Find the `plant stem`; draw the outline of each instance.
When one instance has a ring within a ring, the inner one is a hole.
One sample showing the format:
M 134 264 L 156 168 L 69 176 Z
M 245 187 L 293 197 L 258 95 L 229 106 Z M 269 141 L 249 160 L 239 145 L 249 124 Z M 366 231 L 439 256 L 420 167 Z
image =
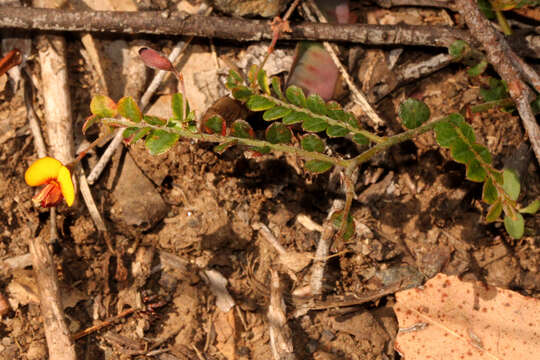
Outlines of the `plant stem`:
M 335 165 L 347 167 L 349 160 L 329 156 L 322 153 L 308 151 L 294 146 L 283 144 L 275 144 L 262 140 L 246 138 L 242 138 L 212 134 L 194 133 L 189 130 L 177 127 L 171 127 L 151 125 L 143 122 L 137 123 L 124 119 L 117 119 L 105 118 L 101 120 L 104 124 L 123 127 L 144 128 L 150 128 L 180 135 L 181 137 L 195 139 L 209 142 L 222 143 L 234 141 L 242 145 L 257 147 L 268 147 L 275 151 L 280 151 L 294 154 L 308 160 L 317 160 L 329 162 Z
M 383 142 L 381 142 L 362 153 L 354 158 L 349 160 L 345 160 L 348 166 L 357 166 L 365 162 L 370 159 L 377 154 L 384 151 L 388 148 L 394 145 L 411 139 L 433 129 L 437 124 L 448 120 L 441 118 L 425 124 L 415 129 L 412 129 L 396 135 L 387 138 L 383 138 Z

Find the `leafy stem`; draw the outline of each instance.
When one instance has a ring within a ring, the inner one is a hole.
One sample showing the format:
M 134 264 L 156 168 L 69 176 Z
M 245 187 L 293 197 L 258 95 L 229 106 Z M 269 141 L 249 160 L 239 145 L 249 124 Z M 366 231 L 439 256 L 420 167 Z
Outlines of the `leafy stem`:
M 309 160 L 317 160 L 329 162 L 335 165 L 346 167 L 348 164 L 347 160 L 329 156 L 322 153 L 308 151 L 294 146 L 283 144 L 276 144 L 263 140 L 220 135 L 218 134 L 206 134 L 198 132 L 193 132 L 188 129 L 182 128 L 177 126 L 173 127 L 153 125 L 142 122 L 137 123 L 126 119 L 108 118 L 104 118 L 100 120 L 106 125 L 140 129 L 149 128 L 156 130 L 161 130 L 170 133 L 176 134 L 182 137 L 204 141 L 218 143 L 224 143 L 233 141 L 242 145 L 257 147 L 267 147 L 274 151 L 278 151 L 292 153 Z
M 291 109 L 297 112 L 303 113 L 311 117 L 320 118 L 327 122 L 330 125 L 339 126 L 343 127 L 352 132 L 360 134 L 364 136 L 375 143 L 381 143 L 385 142 L 385 138 L 372 133 L 366 130 L 355 127 L 345 122 L 339 121 L 325 115 L 320 114 L 316 114 L 306 108 L 295 105 L 281 100 L 271 95 L 264 94 L 260 94 L 260 96 L 271 101 L 277 105 L 280 106 Z

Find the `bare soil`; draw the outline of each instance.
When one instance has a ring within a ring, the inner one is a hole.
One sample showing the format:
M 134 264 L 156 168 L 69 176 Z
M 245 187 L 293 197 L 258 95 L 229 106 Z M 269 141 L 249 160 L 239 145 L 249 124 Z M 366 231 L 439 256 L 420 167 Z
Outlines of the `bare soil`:
M 81 199 L 71 209 L 63 205 L 58 208 L 59 239 L 51 245 L 57 262 L 69 330 L 75 334 L 131 307 L 147 307 L 147 311 L 138 311 L 76 341 L 80 359 L 142 359 L 149 354 L 158 359 L 270 359 L 268 312 L 270 268 L 280 270 L 295 353 L 299 359 L 399 359 L 392 342 L 399 328 L 392 307 L 395 298 L 390 294 L 360 305 L 346 303 L 353 297 L 420 285 L 439 272 L 474 279 L 536 297 L 540 295 L 540 216 L 526 217 L 527 234 L 521 240 L 510 239 L 501 223 L 487 224 L 483 221 L 487 206 L 481 201 L 481 184 L 466 181 L 464 167 L 450 160 L 445 152 L 436 146 L 431 133 L 400 145 L 360 169 L 352 211 L 357 233 L 350 240 L 333 242 L 325 274 L 324 297 L 306 300 L 313 308 L 300 316 L 294 316 L 297 305 L 289 294 L 310 282 L 310 265 L 293 272 L 283 266 L 276 251 L 253 226 L 258 223 L 266 224 L 286 250 L 313 256 L 321 233 L 306 228 L 298 219 L 301 214 L 322 225 L 334 200 L 345 198 L 332 174 L 313 176 L 305 173 L 295 160 L 281 153 L 246 159 L 242 149 L 233 148 L 218 156 L 212 149 L 213 145 L 182 140 L 167 153 L 153 158 L 141 144 L 125 147 L 91 189 L 118 254 L 110 254 L 103 236 L 98 233 Z M 24 183 L 24 171 L 37 157 L 27 123 L 22 89 L 15 91 L 6 83 L 0 96 L 0 259 L 5 260 L 28 254 L 28 239 L 40 235 L 47 242 L 49 231 L 48 212 L 33 208 L 30 200 L 35 191 Z M 9 300 L 10 308 L 0 322 L 0 359 L 47 359 L 46 345 L 31 266 L 1 272 L 0 295 Z M 436 116 L 462 111 L 466 106 L 480 103 L 479 88 L 486 85 L 487 77 L 470 78 L 462 65 L 455 64 L 411 85 L 400 88 L 377 104 L 377 110 L 388 123 L 381 131 L 390 134 L 403 130 L 396 120 L 397 107 L 402 100 L 411 96 L 424 100 Z M 510 165 L 520 171 L 523 192 L 521 199 L 525 204 L 540 196 L 540 173 L 516 113 L 495 109 L 468 117 L 480 141 L 493 153 L 496 166 Z M 96 84 L 80 53 L 81 45 L 77 38 L 70 35 L 68 59 L 77 125 L 89 114 L 88 106 Z M 205 270 L 215 269 L 228 280 L 227 288 L 237 305 L 225 315 L 216 305 L 216 297 L 205 280 Z M 354 146 L 330 141 L 332 150 L 354 155 Z M 88 172 L 105 148 L 99 148 L 82 162 Z M 29 226 L 28 218 L 39 219 L 37 228 Z M 155 48 L 172 44 L 167 40 L 158 40 Z M 39 95 L 34 103 L 41 119 Z M 92 141 L 96 132 L 86 135 Z

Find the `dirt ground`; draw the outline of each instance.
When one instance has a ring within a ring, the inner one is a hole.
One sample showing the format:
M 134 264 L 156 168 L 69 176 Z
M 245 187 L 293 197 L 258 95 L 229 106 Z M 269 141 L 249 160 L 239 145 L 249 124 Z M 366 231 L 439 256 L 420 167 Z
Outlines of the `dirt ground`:
M 183 140 L 162 156 L 151 156 L 140 143 L 122 149 L 91 189 L 117 253 L 112 255 L 80 198 L 71 209 L 64 204 L 57 209 L 58 240 L 51 244 L 57 264 L 68 325 L 74 335 L 129 308 L 152 307 L 151 311 L 138 311 L 76 341 L 80 359 L 271 359 L 268 316 L 271 270 L 278 270 L 287 307 L 287 316 L 297 359 L 400 359 L 392 344 L 399 328 L 392 308 L 394 291 L 420 285 L 439 272 L 477 280 L 538 298 L 540 294 L 540 215 L 526 217 L 526 235 L 518 241 L 508 237 L 501 222 L 485 224 L 486 204 L 481 201 L 482 185 L 465 180 L 465 167 L 450 160 L 447 153 L 436 146 L 431 132 L 413 141 L 396 146 L 360 169 L 352 211 L 357 232 L 350 240 L 333 242 L 324 277 L 324 296 L 300 301 L 291 295 L 308 284 L 320 232 L 306 226 L 306 218 L 322 225 L 334 200 L 345 198 L 339 186 L 339 174 L 309 175 L 289 156 L 274 154 L 248 159 L 241 148 L 233 148 L 218 156 L 211 145 Z M 34 190 L 24 183 L 24 171 L 37 156 L 28 127 L 22 88 L 15 91 L 4 81 L 0 97 L 0 260 L 14 259 L 28 253 L 28 239 L 38 236 L 47 241 L 50 230 L 48 212 L 31 207 Z M 0 359 L 47 359 L 46 343 L 31 266 L 1 271 L 0 295 L 9 301 L 10 309 L 0 321 Z M 481 102 L 479 92 L 494 72 L 472 79 L 462 64 L 452 64 L 426 78 L 401 87 L 377 103 L 376 110 L 388 123 L 377 131 L 384 135 L 403 131 L 396 118 L 399 103 L 410 96 L 423 100 L 431 109 L 434 117 L 456 112 Z M 481 142 L 492 152 L 496 168 L 508 164 L 521 172 L 522 204 L 540 197 L 540 172 L 517 114 L 493 109 L 467 118 Z M 98 86 L 77 34 L 68 34 L 68 64 L 77 138 L 82 139 L 81 124 L 89 114 L 89 103 Z M 266 225 L 286 251 L 308 261 L 292 270 L 283 264 L 283 258 L 258 230 L 258 223 Z M 229 312 L 221 311 L 208 277 L 220 275 L 228 281 L 227 289 L 235 304 Z M 218 56 L 239 62 L 249 45 L 214 42 Z M 195 40 L 186 66 L 212 53 L 207 39 Z M 349 157 L 359 153 L 353 145 L 329 140 L 331 150 Z M 87 174 L 106 147 L 97 148 L 82 161 Z M 153 47 L 168 52 L 176 40 L 149 38 Z M 152 100 L 163 101 L 173 92 L 170 78 Z M 38 92 L 34 103 L 39 119 L 43 119 L 42 100 Z M 28 64 L 39 84 L 39 66 L 35 59 Z M 373 302 L 349 301 L 374 293 Z M 291 57 L 294 44 L 283 43 L 282 50 Z M 97 127 L 86 135 L 88 142 L 97 138 Z M 104 37 L 98 39 L 111 46 L 117 39 Z M 215 97 L 225 90 L 207 90 Z M 118 72 L 113 62 L 109 71 Z

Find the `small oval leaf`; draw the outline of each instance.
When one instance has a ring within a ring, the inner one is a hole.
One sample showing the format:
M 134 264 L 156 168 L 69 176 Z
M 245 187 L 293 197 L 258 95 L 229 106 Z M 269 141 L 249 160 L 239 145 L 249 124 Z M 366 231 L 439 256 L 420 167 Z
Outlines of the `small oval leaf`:
M 326 130 L 327 135 L 330 137 L 343 137 L 349 133 L 349 130 L 345 128 L 340 126 L 332 125 L 333 126 L 328 126 L 328 128 Z
M 259 95 L 255 95 L 250 97 L 246 104 L 249 110 L 254 111 L 264 111 L 273 108 L 275 105 L 272 101 L 262 96 Z
M 524 232 L 524 221 L 523 217 L 520 213 L 516 213 L 514 218 L 513 218 L 509 215 L 505 215 L 504 220 L 504 225 L 506 230 L 511 237 L 515 239 L 519 239 L 523 236 Z
M 117 108 L 118 114 L 136 123 L 140 122 L 142 118 L 142 113 L 134 99 L 131 97 L 127 96 L 122 98 L 118 101 Z
M 304 136 L 303 136 L 301 140 L 301 146 L 304 150 L 313 152 L 317 152 L 321 153 L 325 150 L 325 145 L 322 139 L 320 139 L 317 135 L 313 134 L 308 134 Z
M 281 81 L 279 77 L 275 76 L 271 78 L 271 80 L 272 88 L 274 92 L 280 100 L 285 101 L 286 101 L 286 99 L 284 95 L 283 96 Z
M 285 95 L 289 102 L 297 106 L 304 108 L 307 106 L 306 103 L 306 99 L 303 91 L 300 87 L 293 85 L 286 89 Z
M 349 213 L 347 217 L 347 222 L 344 234 L 343 235 L 343 240 L 347 240 L 353 236 L 355 231 L 355 226 L 354 221 L 350 213 Z M 339 231 L 341 227 L 343 216 L 343 210 L 339 210 L 341 211 L 336 211 L 332 216 L 332 221 L 334 229 L 338 230 Z
M 291 125 L 303 122 L 305 120 L 309 117 L 308 115 L 302 112 L 299 112 L 293 111 L 287 115 L 283 118 L 283 124 L 287 125 Z
M 511 169 L 505 168 L 503 171 L 503 188 L 510 198 L 515 201 L 518 199 L 520 192 L 520 182 L 519 177 L 515 171 Z
M 145 144 L 147 148 L 152 155 L 158 155 L 163 153 L 167 151 L 177 142 L 179 138 L 179 134 L 172 133 L 162 130 L 152 130 L 150 134 L 146 138 Z
M 172 95 L 171 105 L 174 119 L 183 122 L 184 119 L 183 96 L 181 93 L 176 93 Z M 185 112 L 188 113 L 189 111 Z
M 304 165 L 305 169 L 314 174 L 318 174 L 323 173 L 329 170 L 333 167 L 333 164 L 329 162 L 318 160 L 308 160 Z
M 325 119 L 308 117 L 302 122 L 302 127 L 304 131 L 317 132 L 324 131 L 328 127 L 328 123 L 324 120 Z
M 149 123 L 147 124 L 158 126 L 162 126 L 167 124 L 167 120 L 156 116 L 144 115 L 143 118 L 144 122 Z
M 226 124 L 224 119 L 219 115 L 214 115 L 206 120 L 203 125 L 204 132 L 211 134 L 214 133 L 222 134 L 225 127 L 226 130 Z
M 234 121 L 231 127 L 231 135 L 235 137 L 244 138 L 254 138 L 255 136 L 254 131 L 251 126 L 247 121 L 240 119 L 235 121 Z
M 428 120 L 430 116 L 430 110 L 424 102 L 411 98 L 410 98 L 402 102 L 400 106 L 399 115 L 403 122 L 406 128 L 413 129 L 418 127 Z
M 497 201 L 497 202 L 490 206 L 486 215 L 486 222 L 488 223 L 496 221 L 500 216 L 502 212 L 502 205 L 501 201 Z
M 90 105 L 90 111 L 95 115 L 99 117 L 104 117 L 108 118 L 115 117 L 117 113 L 117 107 L 114 101 L 110 98 L 106 96 L 102 95 L 95 95 L 92 99 Z
M 320 95 L 316 94 L 312 94 L 308 96 L 307 101 L 307 106 L 309 110 L 316 114 L 325 115 L 326 115 L 326 106 L 325 102 Z
M 353 135 L 352 140 L 356 143 L 360 145 L 368 145 L 369 143 L 369 139 L 363 135 L 358 133 Z
M 270 90 L 268 77 L 266 72 L 263 68 L 258 71 L 257 77 L 258 83 L 260 88 L 265 94 L 270 95 Z
M 497 202 L 498 196 L 498 192 L 491 179 L 489 178 L 488 178 L 483 185 L 482 200 L 489 204 L 494 204 L 496 200 Z
M 265 136 L 268 141 L 273 144 L 282 143 L 289 143 L 292 138 L 292 134 L 291 130 L 281 123 L 277 122 L 274 122 L 266 129 Z
M 271 121 L 279 119 L 284 117 L 290 113 L 292 112 L 292 110 L 285 107 L 280 106 L 276 106 L 268 110 L 263 113 L 263 119 L 266 121 Z

